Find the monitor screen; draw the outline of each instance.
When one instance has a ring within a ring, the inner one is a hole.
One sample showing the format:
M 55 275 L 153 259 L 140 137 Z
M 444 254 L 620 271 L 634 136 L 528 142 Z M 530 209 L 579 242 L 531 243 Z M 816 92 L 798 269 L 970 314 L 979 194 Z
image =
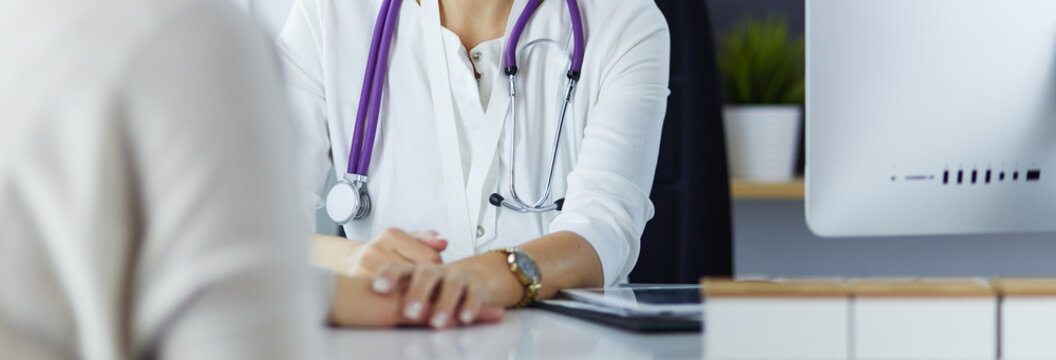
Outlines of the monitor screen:
M 806 211 L 808 225 L 819 236 L 871 236 L 1047 232 L 1056 231 L 1056 5 L 1056 1 L 1042 0 L 993 1 L 989 0 L 807 0 Z

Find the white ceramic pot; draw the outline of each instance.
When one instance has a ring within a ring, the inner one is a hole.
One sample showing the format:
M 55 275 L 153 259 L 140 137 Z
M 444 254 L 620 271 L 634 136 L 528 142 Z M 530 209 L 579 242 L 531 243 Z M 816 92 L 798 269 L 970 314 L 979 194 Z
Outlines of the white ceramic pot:
M 724 120 L 728 160 L 731 176 L 736 179 L 758 182 L 783 182 L 792 180 L 795 175 L 795 167 L 799 134 L 802 121 L 802 109 L 798 106 L 726 106 L 724 110 Z

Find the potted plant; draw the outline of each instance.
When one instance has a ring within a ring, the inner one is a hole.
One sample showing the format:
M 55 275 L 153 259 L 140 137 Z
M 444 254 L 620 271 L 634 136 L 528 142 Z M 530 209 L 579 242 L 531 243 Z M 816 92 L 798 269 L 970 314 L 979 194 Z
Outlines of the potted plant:
M 756 182 L 776 182 L 789 181 L 794 177 L 799 135 L 802 122 L 802 105 L 805 93 L 804 37 L 793 38 L 789 33 L 786 20 L 771 16 L 764 20 L 746 20 L 720 39 L 718 61 L 726 102 L 724 117 L 730 172 L 732 177 Z

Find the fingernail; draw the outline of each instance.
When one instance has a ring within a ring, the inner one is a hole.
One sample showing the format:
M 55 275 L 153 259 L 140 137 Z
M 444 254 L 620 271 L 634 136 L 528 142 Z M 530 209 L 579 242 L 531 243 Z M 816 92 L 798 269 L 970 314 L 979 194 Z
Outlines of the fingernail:
M 437 328 L 442 328 L 446 325 L 447 319 L 447 314 L 444 312 L 437 312 L 433 317 L 430 323 L 432 327 Z
M 408 303 L 404 311 L 404 316 L 412 320 L 417 320 L 421 315 L 422 310 L 423 306 L 422 303 L 416 301 Z
M 468 311 L 463 311 L 460 315 L 460 319 L 464 324 L 468 324 L 472 322 L 473 320 L 473 314 L 472 312 L 467 310 Z
M 375 278 L 372 284 L 373 290 L 380 293 L 386 293 L 391 289 L 391 285 L 388 279 L 384 278 Z

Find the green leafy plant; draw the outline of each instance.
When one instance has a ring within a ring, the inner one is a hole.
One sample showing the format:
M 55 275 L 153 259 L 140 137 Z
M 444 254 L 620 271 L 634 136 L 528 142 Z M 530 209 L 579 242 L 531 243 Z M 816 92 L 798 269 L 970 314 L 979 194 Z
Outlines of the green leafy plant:
M 800 104 L 804 101 L 805 87 L 804 71 L 805 73 L 804 37 L 792 38 L 789 33 L 786 19 L 771 15 L 765 20 L 747 20 L 735 26 L 733 30 L 720 39 L 718 61 L 727 103 L 743 105 Z

